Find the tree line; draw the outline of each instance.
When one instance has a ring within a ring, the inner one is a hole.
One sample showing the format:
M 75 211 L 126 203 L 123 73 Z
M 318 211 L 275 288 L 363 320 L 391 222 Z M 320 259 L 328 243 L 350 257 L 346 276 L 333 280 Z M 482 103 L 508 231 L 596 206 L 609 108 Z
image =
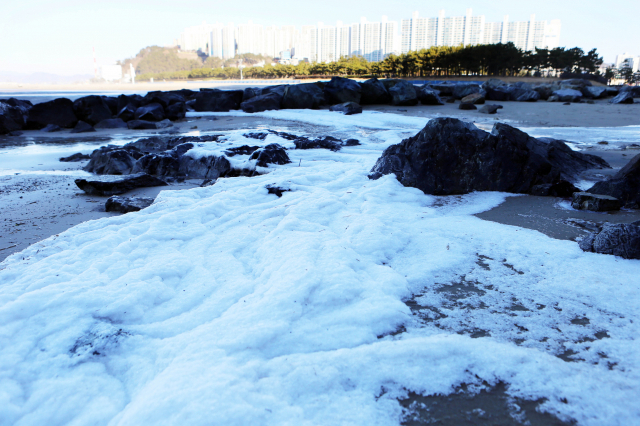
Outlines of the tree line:
M 398 55 L 392 54 L 380 62 L 370 62 L 361 57 L 344 57 L 333 63 L 301 62 L 297 65 L 278 64 L 272 65 L 269 61 L 263 66 L 250 66 L 238 69 L 239 60 L 235 58 L 221 63 L 211 61 L 211 66 L 154 73 L 141 72 L 136 78 L 143 81 L 153 78 L 157 80 L 212 79 L 237 79 L 241 77 L 253 79 L 288 78 L 310 76 L 339 76 L 422 77 L 479 76 L 505 76 L 540 75 L 552 69 L 557 75 L 563 72 L 578 73 L 597 73 L 597 68 L 603 63 L 595 48 L 586 53 L 579 48 L 536 49 L 532 52 L 523 51 L 511 43 L 499 44 L 447 47 L 432 47 Z M 243 60 L 244 64 L 252 62 Z

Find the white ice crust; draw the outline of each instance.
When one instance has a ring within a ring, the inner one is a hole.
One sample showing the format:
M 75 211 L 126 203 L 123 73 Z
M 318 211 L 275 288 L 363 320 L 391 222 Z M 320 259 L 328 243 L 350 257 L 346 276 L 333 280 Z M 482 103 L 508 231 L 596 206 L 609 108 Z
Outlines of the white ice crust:
M 365 114 L 337 119 L 336 129 L 347 133 L 351 127 L 383 129 L 365 134 L 351 131 L 363 144 L 336 152 L 324 150 L 288 150 L 292 164 L 270 167 L 267 175 L 221 179 L 213 186 L 183 191 L 163 191 L 152 206 L 139 212 L 83 223 L 12 256 L 0 264 L 0 425 L 327 425 L 331 424 L 384 425 L 400 423 L 401 409 L 397 399 L 412 391 L 427 395 L 452 392 L 460 383 L 506 382 L 512 396 L 547 399 L 542 408 L 583 425 L 630 425 L 640 420 L 640 314 L 640 261 L 582 252 L 575 242 L 551 239 L 535 231 L 484 221 L 472 215 L 499 205 L 509 194 L 479 193 L 453 197 L 434 197 L 401 185 L 392 175 L 371 182 L 366 176 L 384 148 L 424 125 L 392 114 Z M 468 296 L 455 307 L 437 289 L 460 282 L 473 282 L 486 293 Z M 445 315 L 436 326 L 413 315 L 404 301 L 411 298 Z M 326 120 L 322 112 L 273 112 L 274 117 L 310 122 Z M 564 348 L 572 348 L 580 362 L 565 362 L 556 356 Z M 267 184 L 289 189 L 281 198 L 267 192 Z M 471 338 L 468 329 L 472 326 L 489 332 L 487 337 Z M 213 144 L 191 152 L 197 156 L 224 147 Z M 230 132 L 228 141 L 247 144 L 239 132 Z M 287 142 L 273 135 L 255 145 Z M 604 330 L 608 338 L 592 338 Z M 390 335 L 404 325 L 406 332 Z

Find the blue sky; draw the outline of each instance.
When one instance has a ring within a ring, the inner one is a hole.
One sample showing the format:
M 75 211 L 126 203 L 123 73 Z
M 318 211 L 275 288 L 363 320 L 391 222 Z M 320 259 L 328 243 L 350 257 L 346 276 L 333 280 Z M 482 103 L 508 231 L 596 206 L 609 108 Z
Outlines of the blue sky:
M 363 16 L 372 21 L 378 21 L 383 14 L 396 21 L 410 17 L 413 11 L 419 11 L 421 16 L 436 16 L 439 9 L 445 9 L 447 16 L 464 15 L 466 8 L 473 8 L 474 15 L 485 15 L 489 21 L 500 21 L 505 14 L 513 20 L 527 20 L 532 13 L 539 20 L 562 19 L 561 45 L 569 47 L 577 46 L 586 50 L 596 47 L 607 62 L 613 62 L 616 54 L 626 52 L 640 56 L 640 40 L 638 20 L 640 16 L 640 0 L 618 0 L 614 2 L 591 1 L 543 0 L 532 2 L 495 0 L 490 2 L 471 0 L 423 1 L 407 0 L 399 2 L 375 0 L 362 1 L 328 0 L 321 1 L 289 0 L 270 1 L 260 0 L 229 1 L 195 0 L 182 1 L 64 0 L 4 0 L 0 14 L 0 72 L 48 72 L 60 74 L 93 74 L 92 48 L 95 47 L 99 64 L 106 64 L 135 55 L 141 48 L 151 45 L 170 45 L 184 27 L 207 22 L 228 22 L 241 23 L 249 20 L 266 25 L 309 25 L 321 22 L 332 24 L 339 20 L 346 23 L 357 22 Z M 610 3 L 612 7 L 601 7 Z

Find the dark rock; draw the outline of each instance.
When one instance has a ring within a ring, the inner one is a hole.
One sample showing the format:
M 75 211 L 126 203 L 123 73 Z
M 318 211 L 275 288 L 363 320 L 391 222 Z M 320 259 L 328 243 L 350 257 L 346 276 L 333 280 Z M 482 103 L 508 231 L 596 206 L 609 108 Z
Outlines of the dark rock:
M 481 113 L 488 114 L 496 114 L 498 110 L 499 109 L 503 107 L 500 105 L 491 104 L 487 104 L 483 106 L 479 109 L 480 114 Z
M 126 122 L 119 118 L 114 118 L 116 119 L 106 119 L 99 122 L 94 126 L 94 128 L 99 129 L 109 129 L 126 128 L 128 127 Z
M 194 95 L 195 102 L 193 105 L 194 110 L 198 112 L 212 111 L 213 112 L 227 112 L 227 111 L 239 109 L 243 96 L 243 91 L 239 90 L 225 91 L 215 89 L 213 90 L 202 91 Z
M 616 198 L 610 196 L 590 193 L 586 192 L 575 192 L 572 196 L 572 208 L 579 210 L 588 210 L 600 212 L 620 210 L 622 206 L 621 202 Z
M 557 140 L 538 140 L 517 129 L 502 123 L 495 124 L 492 133 L 481 131 L 471 124 L 452 118 L 431 119 L 423 130 L 415 136 L 386 149 L 373 168 L 370 177 L 374 179 L 393 172 L 403 185 L 421 189 L 424 193 L 440 195 L 462 194 L 474 191 L 500 191 L 518 193 L 530 193 L 536 185 L 553 184 L 562 180 L 573 181 L 581 171 L 603 166 L 603 159 L 573 151 L 564 143 Z
M 323 90 L 317 85 L 313 83 L 304 83 L 300 84 L 290 85 L 286 87 L 282 103 L 282 108 L 287 109 L 317 109 L 324 104 L 325 100 Z
M 640 221 L 627 224 L 617 224 L 605 223 L 600 231 L 589 235 L 579 242 L 579 246 L 583 251 L 615 255 L 627 259 L 640 259 Z
M 438 84 L 428 84 L 429 87 L 433 89 L 438 91 L 440 96 L 453 96 L 453 92 L 456 86 L 456 84 L 446 83 L 440 83 Z
M 164 181 L 144 173 L 133 174 L 120 176 L 103 176 L 86 179 L 76 179 L 75 182 L 78 187 L 89 195 L 94 195 L 109 196 L 122 194 L 136 188 L 145 187 L 164 186 L 168 185 Z
M 187 108 L 185 102 L 180 102 L 169 105 L 165 110 L 166 118 L 173 121 L 178 120 L 184 119 L 186 115 Z
M 233 169 L 228 159 L 224 156 L 209 156 L 196 159 L 188 156 L 183 156 L 180 160 L 180 166 L 179 171 L 180 175 L 187 176 L 191 178 L 210 179 L 214 180 L 221 177 L 234 176 L 254 176 L 255 170 L 241 170 Z
M 297 149 L 328 149 L 332 151 L 339 151 L 342 146 L 342 141 L 338 139 L 331 136 L 327 136 L 323 138 L 319 138 L 311 140 L 306 138 L 298 138 L 293 141 Z
M 561 80 L 559 83 L 561 87 L 567 86 L 579 88 L 592 86 L 592 85 L 591 81 L 584 79 L 568 79 L 564 80 Z
M 289 192 L 292 190 L 288 189 L 279 187 L 271 185 L 267 185 L 266 188 L 267 189 L 269 194 L 273 194 L 280 198 L 283 194 L 285 192 Z
M 358 114 L 362 113 L 362 106 L 356 103 L 352 102 L 345 102 L 345 103 L 334 105 L 330 107 L 330 111 L 341 112 L 345 115 L 351 115 Z
M 23 129 L 25 126 L 29 111 L 32 106 L 30 102 L 18 100 L 14 98 L 0 100 L 0 134 L 5 134 Z
M 88 155 L 80 153 L 77 153 L 67 157 L 63 157 L 59 158 L 60 163 L 61 162 L 77 162 L 87 160 L 91 158 L 90 155 Z
M 255 151 L 259 149 L 259 147 L 257 146 L 253 146 L 243 145 L 243 146 L 228 148 L 230 149 L 225 150 L 225 155 L 229 156 L 227 157 L 232 157 L 238 155 L 250 155 L 254 153 Z
M 531 85 L 527 83 L 523 82 L 517 82 L 510 86 L 511 93 L 510 96 L 510 100 L 517 100 L 523 95 L 533 91 L 533 89 Z
M 155 103 L 151 103 L 140 107 L 135 111 L 134 117 L 136 120 L 151 121 L 157 122 L 165 119 L 165 114 L 164 109 L 161 104 Z
M 578 102 L 582 98 L 582 94 L 580 91 L 573 89 L 560 89 L 562 90 L 557 90 L 552 93 L 557 97 L 559 102 Z
M 417 92 L 414 85 L 407 81 L 403 80 L 398 80 L 388 91 L 391 97 L 391 104 L 398 106 L 414 106 L 418 104 Z
M 571 103 L 570 102 L 566 102 L 562 104 L 566 106 L 571 105 Z
M 117 118 L 121 119 L 126 122 L 133 120 L 135 116 L 136 110 L 139 108 L 132 104 L 128 104 L 119 111 L 117 115 Z
M 357 146 L 361 145 L 360 141 L 356 139 L 347 139 L 344 144 L 344 146 Z
M 485 98 L 484 94 L 480 93 L 473 93 L 461 99 L 461 103 L 468 104 L 472 104 L 477 105 L 486 103 L 485 102 Z
M 201 187 L 205 187 L 212 186 L 216 183 L 217 179 L 204 179 L 200 186 Z
M 35 105 L 30 109 L 25 128 L 37 130 L 41 129 L 48 124 L 54 124 L 64 128 L 72 128 L 78 123 L 78 119 L 75 114 L 72 101 L 66 98 L 59 98 L 51 101 L 40 103 Z
M 625 85 L 619 88 L 619 93 L 623 93 L 630 92 L 634 98 L 636 98 L 640 97 L 640 86 L 629 86 Z
M 112 112 L 108 105 L 102 96 L 93 95 L 87 96 L 78 99 L 73 102 L 73 106 L 75 114 L 78 118 L 80 120 L 93 125 L 103 120 L 112 118 Z
M 131 173 L 146 173 L 153 176 L 176 177 L 182 174 L 180 171 L 180 159 L 176 152 L 168 152 L 148 154 L 143 156 L 137 161 L 132 169 Z
M 262 94 L 253 97 L 243 102 L 240 106 L 243 111 L 249 113 L 254 113 L 269 110 L 279 110 L 282 105 L 283 96 L 275 92 L 270 93 Z
M 362 91 L 360 84 L 351 79 L 340 77 L 333 77 L 325 86 L 324 90 L 325 94 L 325 98 L 329 104 L 341 104 L 350 102 L 353 103 L 360 104 Z
M 361 105 L 382 104 L 387 104 L 391 102 L 391 97 L 388 91 L 383 83 L 376 78 L 373 78 L 360 83 L 361 89 Z
M 178 103 L 184 103 L 186 100 L 184 96 L 181 93 L 173 91 L 164 92 L 160 91 L 152 91 L 142 98 L 141 105 L 142 106 L 156 103 L 162 106 L 163 110 L 167 108 L 171 105 Z
M 444 103 L 439 96 L 439 92 L 425 84 L 425 85 L 421 87 L 418 91 L 418 98 L 420 102 L 424 105 L 444 105 Z
M 117 97 L 117 108 L 118 114 L 125 106 L 132 105 L 133 111 L 142 105 L 142 100 L 143 100 L 142 96 L 136 94 L 134 95 L 121 95 Z
M 455 98 L 451 97 L 449 98 L 448 98 L 444 101 L 447 103 L 455 103 Z
M 544 84 L 546 85 L 539 85 L 534 87 L 533 90 L 537 92 L 540 96 L 540 99 L 544 100 L 548 100 L 550 96 L 552 96 L 555 89 L 553 86 Z
M 483 92 L 481 86 L 475 83 L 459 83 L 454 86 L 452 93 L 453 97 L 457 99 L 461 99 L 472 94 L 479 93 Z
M 108 106 L 112 116 L 116 116 L 119 111 L 118 107 L 119 103 L 119 101 L 117 97 L 102 96 L 102 97 L 104 101 L 107 105 Z
M 499 79 L 494 78 L 490 78 L 490 79 L 484 82 L 481 86 L 482 89 L 485 90 L 497 88 L 506 86 L 507 84 L 503 81 Z
M 535 102 L 539 100 L 540 99 L 540 95 L 537 91 L 530 90 L 518 96 L 516 100 L 520 102 Z
M 127 213 L 132 212 L 139 211 L 150 206 L 154 202 L 154 198 L 142 197 L 128 197 L 112 196 L 106 201 L 105 206 L 105 211 L 110 212 Z
M 550 96 L 547 100 L 549 102 L 559 102 L 559 97 L 555 95 Z
M 143 138 L 133 142 L 124 145 L 123 149 L 134 149 L 146 153 L 157 153 L 174 149 L 181 145 L 189 143 L 216 142 L 221 135 L 208 135 L 206 136 L 192 136 L 170 137 L 172 138 L 154 136 L 147 138 Z
M 243 134 L 244 137 L 259 140 L 265 140 L 269 133 L 263 132 L 251 132 L 249 133 Z
M 485 95 L 485 100 L 502 101 L 508 101 L 512 99 L 512 95 L 513 89 L 511 86 L 503 85 L 505 86 L 493 87 L 489 87 L 485 89 L 486 94 Z
M 533 186 L 530 192 L 531 195 L 544 196 L 561 197 L 565 198 L 570 197 L 576 192 L 579 192 L 579 189 L 569 182 L 565 180 L 561 180 L 552 184 L 544 184 Z
M 614 104 L 633 104 L 634 102 L 632 92 L 628 91 L 624 92 L 622 92 L 609 101 L 609 103 Z
M 121 175 L 125 175 L 130 174 L 137 160 L 144 155 L 136 149 L 127 149 L 110 145 L 111 146 L 101 147 L 93 151 L 90 157 L 90 162 L 84 168 L 85 171 L 98 174 Z
M 628 164 L 621 169 L 613 176 L 608 180 L 599 182 L 586 191 L 595 194 L 607 195 L 619 199 L 625 207 L 635 209 L 640 208 L 640 153 L 630 160 Z
M 96 130 L 89 124 L 83 121 L 78 121 L 78 122 L 74 128 L 72 129 L 70 133 L 78 133 L 95 132 Z
M 462 110 L 477 110 L 477 107 L 474 105 L 470 103 L 460 103 L 459 105 L 459 109 Z
M 285 149 L 281 145 L 277 144 L 270 144 L 261 149 L 259 149 L 254 152 L 250 158 L 257 161 L 256 165 L 260 167 L 268 167 L 268 164 L 275 164 L 282 165 L 286 164 L 291 163 L 291 161 L 287 154 Z
M 41 129 L 40 131 L 45 132 L 57 132 L 62 130 L 60 127 L 60 126 L 53 124 L 48 124 L 48 125 Z

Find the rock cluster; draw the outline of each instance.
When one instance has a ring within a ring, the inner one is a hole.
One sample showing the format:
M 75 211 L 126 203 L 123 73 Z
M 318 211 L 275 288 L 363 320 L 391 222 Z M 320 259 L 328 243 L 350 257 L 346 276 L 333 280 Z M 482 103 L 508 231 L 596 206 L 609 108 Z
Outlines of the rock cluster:
M 585 251 L 619 256 L 628 259 L 640 259 L 640 221 L 627 224 L 617 224 L 605 223 L 599 231 L 591 234 L 586 237 L 579 242 L 580 248 Z

